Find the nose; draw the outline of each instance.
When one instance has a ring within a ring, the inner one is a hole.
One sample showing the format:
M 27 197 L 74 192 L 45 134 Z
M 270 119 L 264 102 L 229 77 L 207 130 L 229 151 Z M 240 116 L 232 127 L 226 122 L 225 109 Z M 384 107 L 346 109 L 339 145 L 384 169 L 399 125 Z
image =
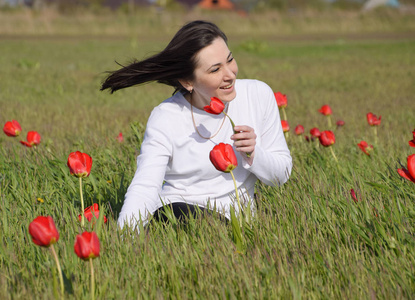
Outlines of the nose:
M 236 65 L 235 63 L 235 65 L 227 66 L 226 67 L 224 71 L 224 80 L 232 80 L 236 78 L 236 76 L 238 69 Z

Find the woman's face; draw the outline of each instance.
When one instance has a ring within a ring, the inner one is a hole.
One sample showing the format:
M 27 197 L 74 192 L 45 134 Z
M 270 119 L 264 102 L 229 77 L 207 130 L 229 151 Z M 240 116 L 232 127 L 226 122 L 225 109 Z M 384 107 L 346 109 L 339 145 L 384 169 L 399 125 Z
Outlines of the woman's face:
M 216 38 L 212 43 L 212 44 L 200 50 L 196 57 L 196 67 L 194 73 L 194 78 L 190 83 L 189 87 L 193 89 L 192 100 L 196 106 L 210 105 L 210 97 L 216 97 L 226 103 L 231 101 L 236 97 L 235 82 L 238 71 L 238 66 L 223 38 Z

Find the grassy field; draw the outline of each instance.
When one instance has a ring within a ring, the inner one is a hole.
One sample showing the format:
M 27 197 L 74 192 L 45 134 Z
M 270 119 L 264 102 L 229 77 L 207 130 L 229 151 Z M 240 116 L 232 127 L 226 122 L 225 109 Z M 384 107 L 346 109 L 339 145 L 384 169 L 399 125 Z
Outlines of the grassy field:
M 52 215 L 60 233 L 60 240 L 55 244 L 65 278 L 65 299 L 89 299 L 89 268 L 73 251 L 75 236 L 82 231 L 77 217 L 81 209 L 77 178 L 70 176 L 66 163 L 69 153 L 78 150 L 90 154 L 94 160 L 91 175 L 84 180 L 84 197 L 87 205 L 97 202 L 109 219 L 107 224 L 94 227 L 101 241 L 101 256 L 94 260 L 97 299 L 191 299 L 411 299 L 415 293 L 415 184 L 401 178 L 396 171 L 415 150 L 408 145 L 415 127 L 415 21 L 393 12 L 383 11 L 370 15 L 338 15 L 335 19 L 327 14 L 321 19 L 312 14 L 298 21 L 293 16 L 268 13 L 245 18 L 234 15 L 193 13 L 160 15 L 151 28 L 149 16 L 115 17 L 113 27 L 103 21 L 107 17 L 82 16 L 73 20 L 68 17 L 16 14 L 0 14 L 0 124 L 15 118 L 23 128 L 22 136 L 14 139 L 2 134 L 0 140 L 0 299 L 53 299 L 59 297 L 59 281 L 53 259 L 48 250 L 34 245 L 28 232 L 28 224 L 38 215 Z M 134 58 L 139 59 L 162 49 L 182 22 L 195 17 L 216 21 L 230 36 L 230 47 L 239 65 L 239 78 L 256 78 L 288 96 L 287 116 L 291 129 L 287 141 L 293 157 L 294 167 L 290 180 L 281 188 L 271 188 L 258 184 L 258 214 L 252 225 L 252 234 L 245 233 L 246 249 L 243 253 L 236 251 L 231 228 L 214 217 L 191 221 L 188 228 L 171 224 L 165 227 L 155 225 L 145 234 L 118 230 L 116 220 L 127 188 L 135 171 L 135 161 L 151 109 L 171 94 L 171 89 L 155 83 L 110 94 L 98 91 L 105 71 L 118 68 L 115 62 L 125 63 Z M 337 136 L 333 149 L 339 161 L 333 159 L 329 150 L 294 135 L 293 128 L 302 123 L 307 133 L 312 127 L 329 130 L 326 118 L 317 111 L 323 104 L 329 104 L 333 110 L 332 121 L 345 120 L 345 127 L 331 128 Z M 23 147 L 18 141 L 30 130 L 39 131 L 43 141 L 36 149 Z M 368 111 L 382 116 L 376 139 L 372 128 L 365 122 Z M 371 156 L 367 156 L 356 146 L 362 139 L 375 146 Z M 350 195 L 350 188 L 356 191 L 359 201 L 355 204 Z M 126 140 L 120 144 L 115 139 L 121 130 Z M 30 27 L 30 19 L 35 24 L 47 24 L 42 27 Z

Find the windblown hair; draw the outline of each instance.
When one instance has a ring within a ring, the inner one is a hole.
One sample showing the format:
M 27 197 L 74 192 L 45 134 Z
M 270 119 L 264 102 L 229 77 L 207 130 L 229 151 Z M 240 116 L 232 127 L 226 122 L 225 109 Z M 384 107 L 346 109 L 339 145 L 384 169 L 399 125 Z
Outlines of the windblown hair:
M 190 80 L 194 79 L 194 71 L 197 63 L 196 58 L 197 53 L 205 47 L 210 45 L 216 38 L 220 37 L 227 43 L 227 37 L 215 24 L 205 21 L 198 21 L 191 22 L 183 26 L 176 34 L 164 50 L 157 54 L 141 61 L 135 61 L 128 65 L 116 71 L 112 71 L 102 84 L 101 90 L 110 89 L 111 93 L 124 88 L 148 82 L 155 81 L 174 87 L 176 92 L 181 90 L 185 92 L 184 87 L 180 84 L 179 80 Z

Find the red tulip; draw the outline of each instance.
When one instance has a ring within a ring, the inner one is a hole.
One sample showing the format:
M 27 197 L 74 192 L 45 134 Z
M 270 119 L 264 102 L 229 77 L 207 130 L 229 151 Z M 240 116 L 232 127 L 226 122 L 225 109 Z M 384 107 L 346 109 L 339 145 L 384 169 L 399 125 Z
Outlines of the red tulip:
M 319 137 L 320 144 L 325 147 L 328 147 L 334 144 L 335 142 L 335 136 L 333 132 L 331 131 L 322 131 Z
M 370 155 L 370 153 L 373 149 L 373 145 L 369 145 L 366 141 L 362 141 L 356 145 L 367 155 Z
M 290 129 L 288 122 L 289 121 L 283 120 L 281 120 L 281 124 L 282 126 L 283 132 L 288 132 Z
M 32 238 L 32 241 L 37 245 L 44 247 L 48 247 L 53 244 L 59 240 L 59 235 L 52 217 L 50 216 L 39 216 L 33 220 L 29 225 L 29 232 Z
M 233 149 L 231 145 L 229 144 L 219 143 L 221 144 L 216 145 L 210 152 L 209 158 L 217 170 L 228 173 L 237 167 L 238 164 L 236 156 Z
M 308 137 L 310 136 L 305 136 L 305 140 L 308 142 L 313 142 L 315 138 L 312 136 Z
M 87 177 L 91 174 L 90 173 L 92 165 L 92 159 L 88 154 L 80 152 L 81 151 L 71 152 L 68 158 L 67 166 L 68 166 L 70 170 L 70 174 L 73 175 L 77 177 Z
M 412 131 L 413 135 L 413 138 L 410 142 L 409 140 L 409 144 L 411 147 L 415 147 L 415 128 L 413 132 Z
M 304 133 L 304 127 L 301 125 L 297 125 L 295 128 L 295 133 L 296 135 L 300 135 Z
M 313 128 L 310 130 L 310 134 L 314 137 L 319 137 L 321 133 L 320 132 L 318 128 Z
M 118 142 L 122 143 L 124 140 L 122 133 L 121 131 L 118 136 L 116 138 Z
M 407 157 L 407 169 L 404 168 L 400 169 L 397 170 L 399 174 L 400 175 L 406 179 L 411 181 L 415 183 L 415 154 L 413 154 Z
M 34 131 L 29 131 L 27 134 L 27 141 L 20 141 L 20 143 L 28 147 L 37 146 L 39 143 L 40 145 L 41 138 L 40 134 L 38 132 Z
M 219 99 L 215 97 L 212 97 L 211 100 L 210 105 L 204 107 L 204 110 L 209 113 L 212 114 L 218 115 L 218 114 L 222 113 L 225 107 L 224 103 Z
M 375 126 L 380 125 L 381 121 L 381 117 L 380 115 L 378 119 L 376 115 L 375 115 L 370 112 L 368 113 L 367 114 L 367 121 L 370 126 Z
M 285 108 L 287 105 L 287 99 L 286 95 L 282 94 L 281 92 L 278 92 L 274 93 L 274 95 L 276 99 L 277 104 L 279 108 Z
M 342 120 L 338 120 L 336 123 L 337 127 L 341 127 L 345 125 L 345 122 Z
M 18 136 L 22 130 L 20 124 L 15 120 L 11 120 L 13 121 L 7 121 L 4 126 L 3 129 L 4 132 L 7 136 L 14 137 Z
M 332 111 L 330 106 L 328 105 L 323 105 L 318 111 L 324 115 L 327 116 L 332 114 Z
M 98 237 L 95 232 L 84 232 L 80 235 L 77 235 L 76 238 L 74 246 L 74 250 L 77 256 L 83 260 L 87 260 L 95 258 L 99 256 L 100 248 L 100 243 Z
M 350 191 L 352 199 L 353 199 L 356 204 L 358 201 L 356 194 L 354 190 L 355 189 L 351 189 Z
M 87 207 L 84 211 L 84 215 L 86 219 L 90 222 L 93 218 L 98 219 L 99 217 L 99 208 L 97 203 L 95 203 L 91 206 Z M 104 223 L 107 223 L 107 219 L 105 215 L 103 218 L 104 219 Z M 82 217 L 81 213 L 78 217 L 79 219 L 80 222 L 82 218 Z M 95 219 L 94 222 L 92 223 L 95 223 Z

